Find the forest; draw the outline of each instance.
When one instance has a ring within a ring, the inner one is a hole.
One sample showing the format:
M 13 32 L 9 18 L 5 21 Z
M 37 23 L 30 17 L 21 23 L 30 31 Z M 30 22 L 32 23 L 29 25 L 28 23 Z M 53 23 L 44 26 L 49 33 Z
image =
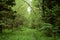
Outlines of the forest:
M 0 0 L 0 40 L 60 40 L 60 0 Z

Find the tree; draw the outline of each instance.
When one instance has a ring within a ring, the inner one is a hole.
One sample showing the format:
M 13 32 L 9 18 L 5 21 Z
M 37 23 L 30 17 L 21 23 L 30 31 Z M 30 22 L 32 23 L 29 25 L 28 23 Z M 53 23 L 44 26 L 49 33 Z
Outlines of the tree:
M 32 7 L 33 9 L 31 15 L 31 22 L 32 20 L 31 24 L 33 28 L 40 28 L 41 26 L 41 25 L 42 19 L 41 21 L 42 16 L 41 18 L 42 12 L 42 3 L 41 5 L 42 1 L 43 0 L 32 0 Z M 33 12 L 34 9 L 35 12 Z
M 0 0 L 0 32 L 2 32 L 3 28 L 9 27 L 13 27 L 10 25 L 13 25 L 13 21 L 15 18 L 15 14 L 14 16 L 15 11 L 12 10 L 13 5 L 15 5 L 15 0 Z
M 60 13 L 59 15 L 60 11 L 60 4 L 59 6 L 60 2 L 59 0 L 44 0 L 44 5 L 45 3 L 44 8 L 44 12 L 42 16 L 43 16 L 43 21 L 45 21 L 45 23 L 48 23 L 54 26 L 51 28 L 53 32 L 54 31 L 53 33 L 60 33 L 59 29 L 60 31 L 60 24 L 59 26 L 60 22 L 60 15 L 59 17 Z M 57 31 L 56 32 L 56 30 L 57 30 Z

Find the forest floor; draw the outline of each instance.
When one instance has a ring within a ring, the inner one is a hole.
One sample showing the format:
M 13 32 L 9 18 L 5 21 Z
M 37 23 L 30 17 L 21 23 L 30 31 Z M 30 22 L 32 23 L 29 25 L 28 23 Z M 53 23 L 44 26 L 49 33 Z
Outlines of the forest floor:
M 5 33 L 1 34 L 3 35 L 0 40 L 53 40 L 53 38 L 49 37 L 47 37 L 43 36 L 43 34 L 35 29 L 25 28 L 24 27 L 23 31 L 20 31 L 18 28 L 16 31 L 9 33 Z

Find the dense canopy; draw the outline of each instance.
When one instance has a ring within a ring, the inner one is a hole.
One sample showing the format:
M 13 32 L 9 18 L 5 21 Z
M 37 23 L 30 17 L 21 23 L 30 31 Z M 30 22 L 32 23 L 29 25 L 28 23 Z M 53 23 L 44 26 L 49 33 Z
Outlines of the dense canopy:
M 60 0 L 0 0 L 0 36 L 1 34 L 0 39 L 1 40 L 60 40 Z

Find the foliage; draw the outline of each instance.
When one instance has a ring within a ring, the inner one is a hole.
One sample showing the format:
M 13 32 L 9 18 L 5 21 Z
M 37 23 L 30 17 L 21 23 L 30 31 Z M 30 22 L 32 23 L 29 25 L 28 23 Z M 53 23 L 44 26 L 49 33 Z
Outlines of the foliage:
M 60 22 L 60 15 L 59 17 L 60 13 L 59 15 L 60 11 L 60 6 L 59 5 L 60 3 L 58 1 L 60 0 L 47 0 L 49 1 L 45 0 L 43 1 L 45 2 L 44 9 L 45 7 L 44 12 L 42 16 L 44 17 L 42 19 L 46 22 L 44 23 L 48 23 L 52 25 L 53 25 L 53 27 L 55 30 L 54 29 L 55 33 L 60 33 L 59 29 L 60 31 L 60 24 L 59 26 Z M 53 31 L 53 29 L 51 27 L 52 30 L 50 31 Z M 50 2 L 50 3 L 49 4 L 49 2 Z M 56 30 L 57 30 L 57 31 L 56 32 Z M 49 32 L 49 31 L 48 30 L 48 32 Z M 53 33 L 52 32 L 52 34 L 53 34 Z
M 40 26 L 41 28 L 41 24 L 42 20 L 41 21 L 42 16 L 41 18 L 42 12 L 42 5 L 41 4 L 42 0 L 32 0 L 32 7 L 33 9 L 31 15 L 31 24 L 32 28 L 37 28 L 37 30 Z M 33 10 L 34 10 L 34 11 L 33 12 Z
M 0 37 L 0 40 L 1 40 L 1 39 L 4 40 L 60 40 L 60 1 L 58 0 L 0 0 L 0 32 L 2 32 L 4 33 L 0 34 L 1 35 L 2 35 L 2 37 L 2 39 L 1 36 L 0 35 Z M 28 10 L 29 7 L 31 11 L 29 12 L 28 13 L 29 8 Z M 12 33 L 11 30 L 12 30 L 14 29 L 14 30 Z
M 13 25 L 13 21 L 15 18 L 15 14 L 14 16 L 15 11 L 12 10 L 12 6 L 15 5 L 15 0 L 0 0 L 0 32 L 2 32 L 3 28 L 4 28 L 8 27 L 6 28 L 11 27 L 12 29 Z

